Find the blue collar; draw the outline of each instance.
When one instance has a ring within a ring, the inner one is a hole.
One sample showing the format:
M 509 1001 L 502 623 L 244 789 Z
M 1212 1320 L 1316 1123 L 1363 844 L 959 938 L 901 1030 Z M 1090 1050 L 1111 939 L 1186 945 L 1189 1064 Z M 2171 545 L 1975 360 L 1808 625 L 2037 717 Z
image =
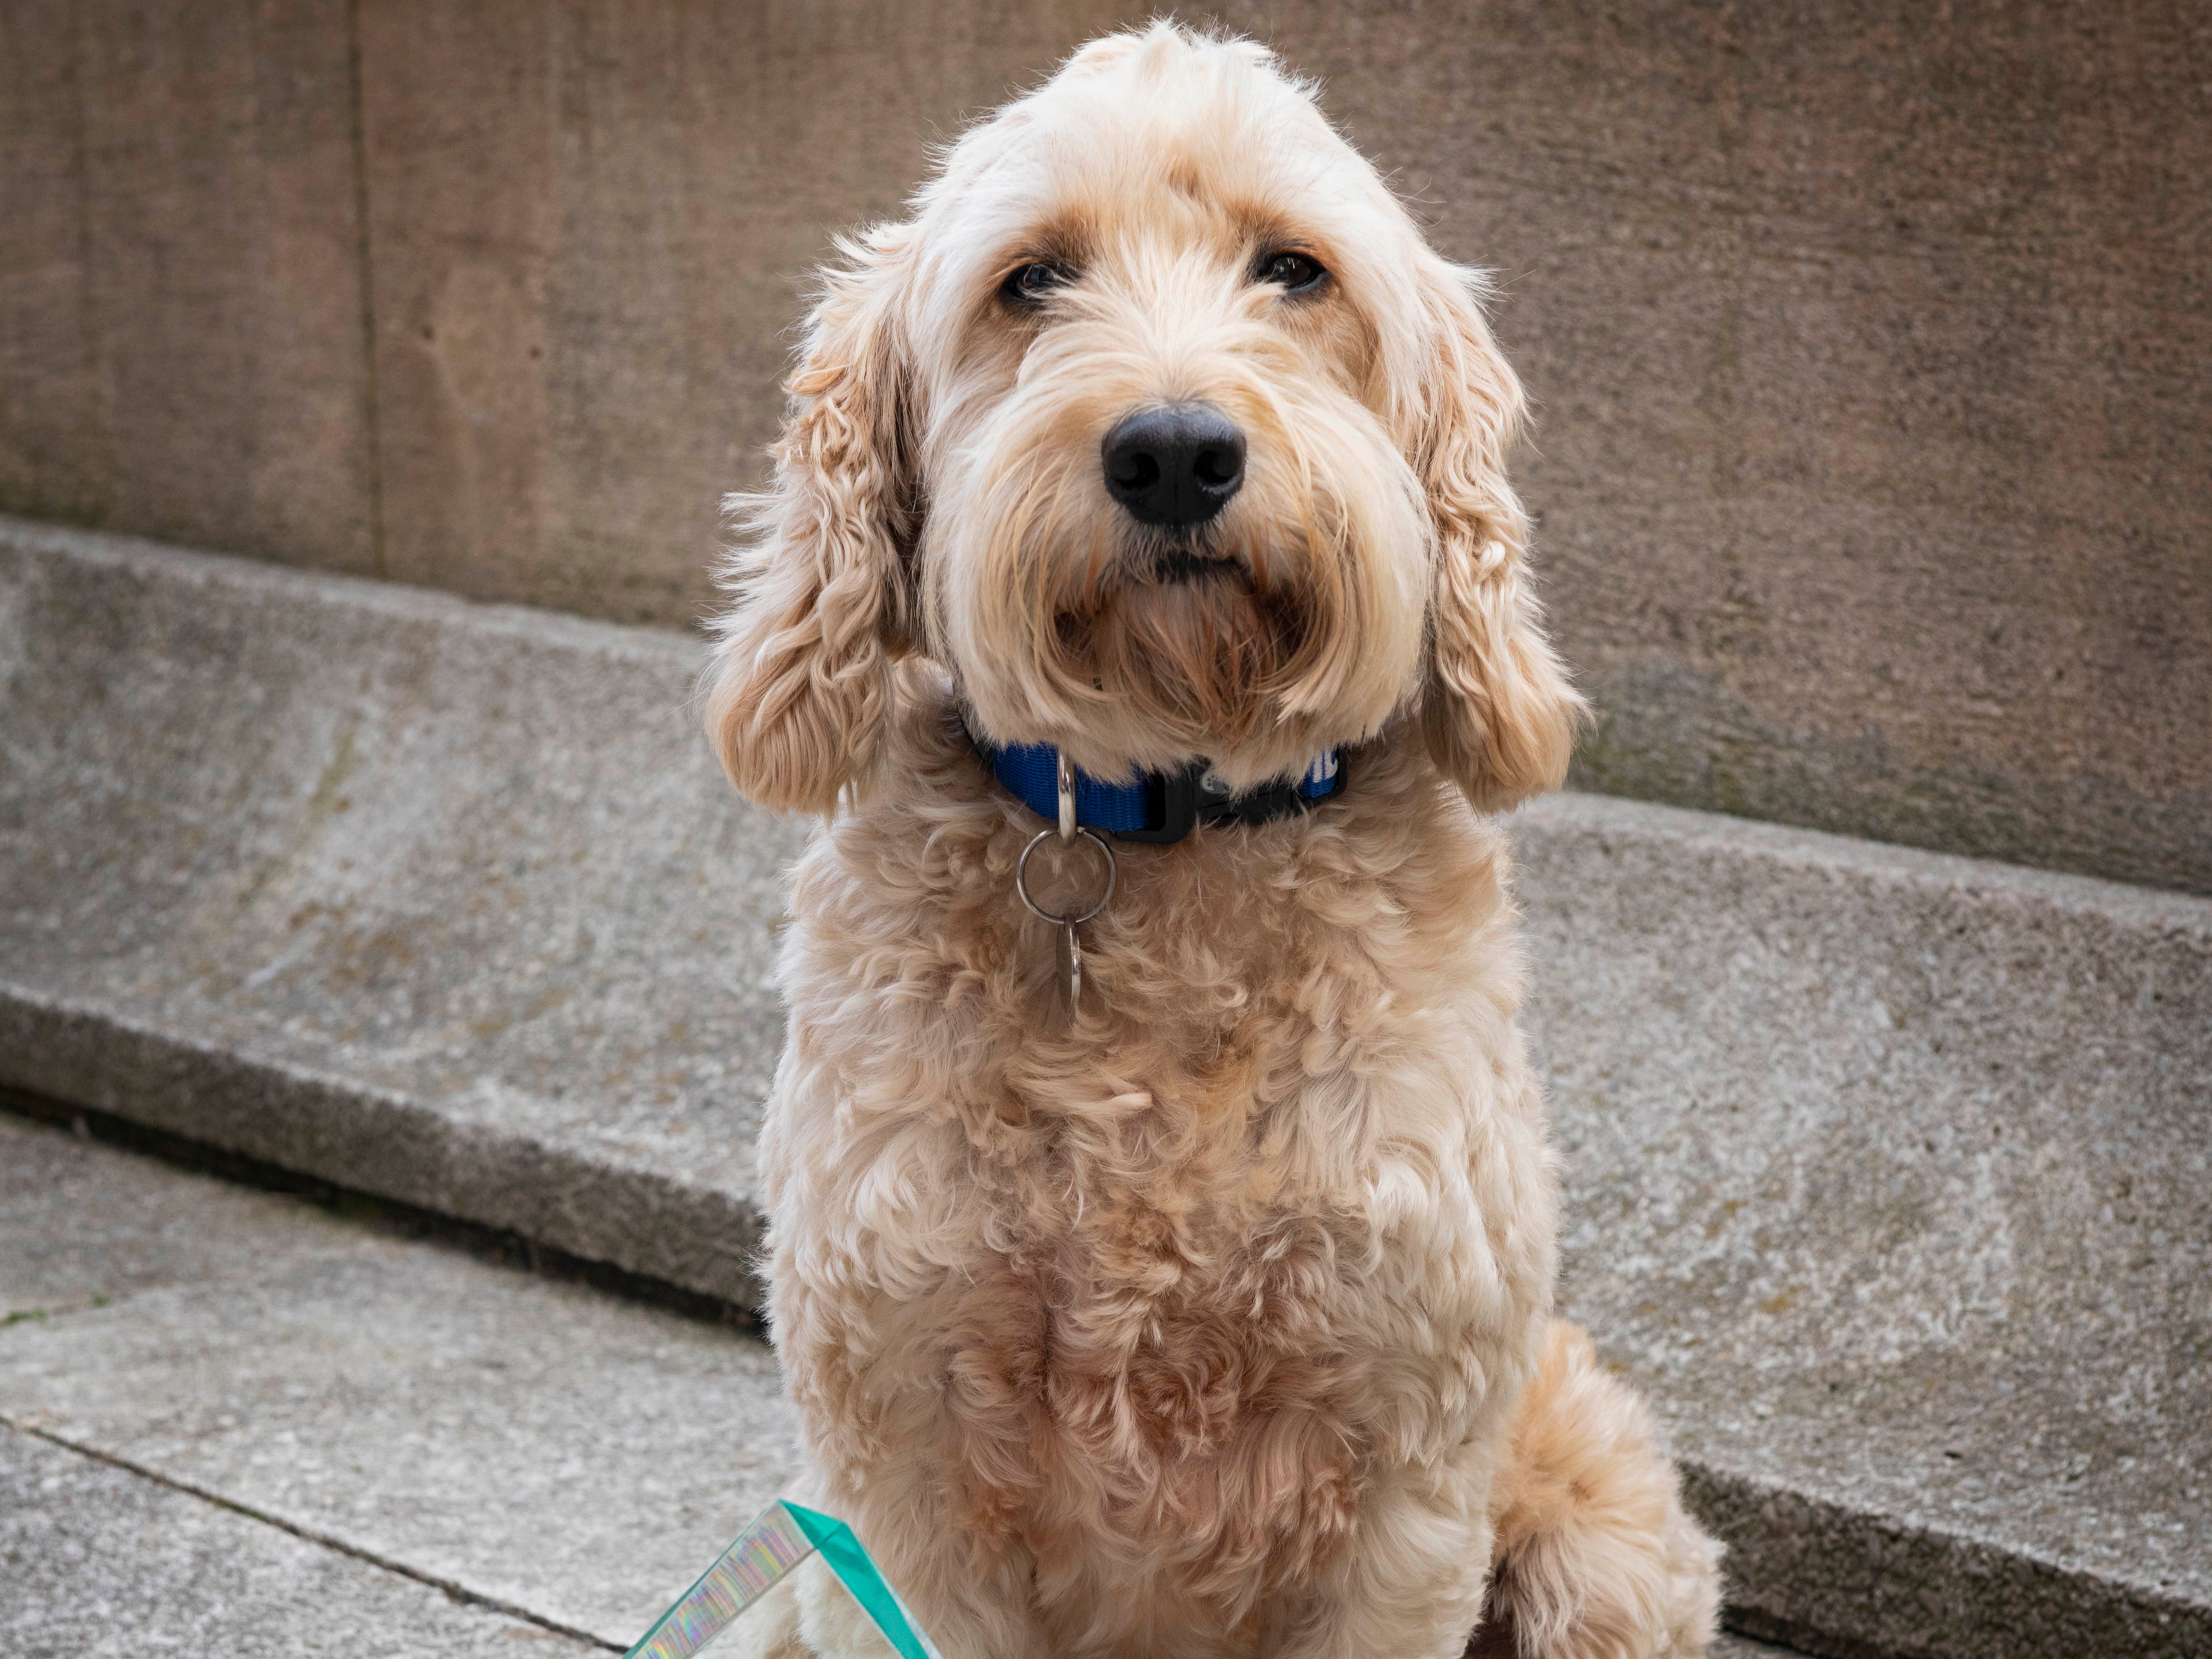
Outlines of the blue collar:
M 1116 782 L 1075 770 L 1076 817 L 1079 825 L 1112 833 L 1121 841 L 1160 843 L 1178 842 L 1197 825 L 1258 824 L 1304 811 L 1341 792 L 1346 779 L 1343 751 L 1333 748 L 1315 759 L 1301 775 L 1235 794 L 1200 760 L 1174 773 L 1139 773 Z M 1049 744 L 992 746 L 970 730 L 971 741 L 997 781 L 1035 813 L 1050 821 L 1058 819 L 1058 749 Z

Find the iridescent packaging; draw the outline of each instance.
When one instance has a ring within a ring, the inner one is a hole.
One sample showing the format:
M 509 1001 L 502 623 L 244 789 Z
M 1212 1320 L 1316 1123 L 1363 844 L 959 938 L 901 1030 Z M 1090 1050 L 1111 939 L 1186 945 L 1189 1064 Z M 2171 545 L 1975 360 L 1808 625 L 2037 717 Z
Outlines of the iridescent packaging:
M 846 1523 L 797 1504 L 779 1500 L 763 1510 L 685 1594 L 659 1618 L 625 1659 L 684 1659 L 733 1652 L 737 1643 L 723 1639 L 775 1584 L 816 1559 L 878 1629 L 901 1659 L 942 1659 Z

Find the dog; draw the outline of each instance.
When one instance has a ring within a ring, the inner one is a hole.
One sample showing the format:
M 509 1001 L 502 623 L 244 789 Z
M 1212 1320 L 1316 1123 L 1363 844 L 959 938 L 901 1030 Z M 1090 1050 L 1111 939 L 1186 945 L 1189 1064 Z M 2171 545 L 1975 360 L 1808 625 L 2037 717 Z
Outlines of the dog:
M 759 1141 L 770 1330 L 803 1431 L 807 1498 L 850 1522 L 947 1659 L 1416 1659 L 1482 1653 L 1608 1659 L 1700 1654 L 1716 1630 L 1718 1550 L 1687 1516 L 1644 1407 L 1552 1312 L 1556 1200 L 1539 1092 L 1514 1023 L 1523 981 L 1500 811 L 1561 781 L 1583 705 L 1545 638 L 1524 562 L 1528 524 L 1504 471 L 1523 398 L 1485 321 L 1481 277 L 1439 257 L 1381 179 L 1261 46 L 1164 23 L 1099 40 L 952 144 L 904 218 L 842 244 L 805 331 L 770 489 L 748 498 L 706 698 L 708 732 L 734 785 L 759 804 L 823 818 L 796 867 L 778 969 L 789 1030 Z M 890 1652 L 852 1606 L 816 1586 L 759 1621 L 755 1650 L 842 1656 Z

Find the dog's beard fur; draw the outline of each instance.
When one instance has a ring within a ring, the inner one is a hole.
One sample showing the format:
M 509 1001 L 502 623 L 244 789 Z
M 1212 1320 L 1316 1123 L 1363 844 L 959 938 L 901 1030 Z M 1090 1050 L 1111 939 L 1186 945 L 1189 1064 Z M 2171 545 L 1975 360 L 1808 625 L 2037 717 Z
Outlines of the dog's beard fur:
M 1120 695 L 1121 701 L 1194 746 L 1248 747 L 1268 705 L 1279 702 L 1298 678 L 1317 601 L 1282 578 L 1283 560 L 1266 545 L 1223 550 L 1218 536 L 1177 539 L 1127 537 L 1132 544 L 1109 556 L 1117 580 L 1091 584 L 1054 621 L 1069 675 Z
M 1092 331 L 1075 325 L 1033 347 L 1015 388 L 975 414 L 966 436 L 939 447 L 947 459 L 933 480 L 931 532 L 922 550 L 933 647 L 954 665 L 987 732 L 1000 741 L 1054 741 L 1086 769 L 1109 775 L 1206 757 L 1237 787 L 1300 769 L 1321 749 L 1369 737 L 1415 688 L 1430 531 L 1416 478 L 1373 417 L 1338 389 L 1310 380 L 1262 338 L 1217 342 L 1188 375 L 1188 392 L 1219 407 L 1248 434 L 1247 474 L 1242 490 L 1211 523 L 1174 532 L 1136 523 L 1105 493 L 1098 459 L 1101 432 L 1145 398 Z

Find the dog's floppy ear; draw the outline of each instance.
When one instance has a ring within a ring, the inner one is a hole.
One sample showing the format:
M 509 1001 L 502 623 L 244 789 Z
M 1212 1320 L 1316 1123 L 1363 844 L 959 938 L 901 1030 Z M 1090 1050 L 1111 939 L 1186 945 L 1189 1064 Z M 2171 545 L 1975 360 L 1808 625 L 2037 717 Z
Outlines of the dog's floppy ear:
M 911 604 L 907 562 L 918 520 L 907 422 L 909 374 L 897 306 L 909 233 L 890 226 L 841 247 L 848 263 L 829 272 L 787 388 L 791 399 L 770 487 L 763 495 L 731 499 L 747 532 L 725 576 L 737 602 L 719 626 L 719 650 L 705 714 L 709 736 L 729 776 L 742 793 L 774 810 L 830 812 L 845 783 L 868 779 L 891 696 L 892 664 L 908 647 Z
M 1569 684 L 1541 629 L 1540 607 L 1524 575 L 1527 518 L 1505 476 L 1504 457 L 1522 419 L 1523 399 L 1517 379 L 1496 347 L 1480 307 L 1480 276 L 1429 254 L 1422 261 L 1419 295 L 1429 345 L 1412 453 L 1434 518 L 1436 561 L 1430 599 L 1429 648 L 1419 708 L 1430 756 L 1479 811 L 1501 811 L 1561 783 L 1586 704 Z

